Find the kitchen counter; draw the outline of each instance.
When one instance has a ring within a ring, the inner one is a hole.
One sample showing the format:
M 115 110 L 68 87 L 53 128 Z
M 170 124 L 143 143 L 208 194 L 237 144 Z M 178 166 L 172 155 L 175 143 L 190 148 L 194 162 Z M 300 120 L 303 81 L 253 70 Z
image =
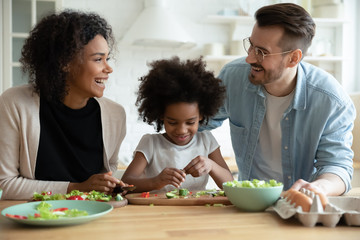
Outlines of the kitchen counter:
M 96 239 L 100 240 L 111 239 L 205 239 L 217 239 L 292 239 L 323 240 L 340 239 L 359 239 L 360 233 L 360 227 L 348 226 L 341 222 L 334 229 L 320 225 L 311 228 L 305 227 L 295 218 L 285 220 L 279 217 L 276 213 L 271 211 L 255 213 L 242 212 L 233 206 L 214 207 L 198 206 L 168 206 L 128 205 L 121 208 L 116 208 L 111 212 L 93 221 L 80 225 L 44 228 L 20 225 L 3 217 L 0 218 L 0 239 L 26 240 L 51 239 L 64 239 L 68 240 L 75 239 Z M 6 207 L 25 202 L 25 201 L 0 201 L 0 211 Z M 355 188 L 347 195 L 354 196 L 360 196 L 360 188 Z

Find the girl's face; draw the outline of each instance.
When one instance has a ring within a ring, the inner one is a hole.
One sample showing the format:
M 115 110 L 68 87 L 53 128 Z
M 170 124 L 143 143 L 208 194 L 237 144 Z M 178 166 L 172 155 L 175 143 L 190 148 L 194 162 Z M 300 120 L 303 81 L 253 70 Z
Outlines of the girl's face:
M 198 103 L 192 103 L 180 102 L 178 103 L 171 104 L 166 107 L 163 119 L 165 131 L 166 131 L 165 136 L 168 140 L 177 145 L 185 145 L 189 143 L 198 130 L 199 125 L 199 121 L 202 119 L 199 113 Z
M 86 45 L 85 45 L 80 57 L 72 61 L 69 67 L 69 72 L 67 80 L 67 83 L 69 87 L 69 91 L 64 100 L 64 104 L 71 108 L 76 109 L 81 108 L 85 106 L 89 98 L 96 97 L 102 97 L 105 87 L 105 83 L 108 79 L 108 75 L 114 70 L 108 65 L 109 48 L 106 40 L 101 35 L 97 35 Z

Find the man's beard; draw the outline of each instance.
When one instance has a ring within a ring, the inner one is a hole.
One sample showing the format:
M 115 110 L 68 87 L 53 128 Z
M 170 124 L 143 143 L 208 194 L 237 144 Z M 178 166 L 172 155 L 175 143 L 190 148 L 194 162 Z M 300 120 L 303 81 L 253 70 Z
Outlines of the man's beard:
M 255 64 L 251 64 L 252 67 L 261 68 L 263 72 L 263 78 L 261 79 L 256 79 L 254 75 L 250 72 L 248 76 L 250 82 L 255 85 L 263 85 L 268 84 L 274 82 L 282 76 L 284 68 L 283 70 L 282 66 L 281 69 L 268 71 L 264 69 L 261 65 Z

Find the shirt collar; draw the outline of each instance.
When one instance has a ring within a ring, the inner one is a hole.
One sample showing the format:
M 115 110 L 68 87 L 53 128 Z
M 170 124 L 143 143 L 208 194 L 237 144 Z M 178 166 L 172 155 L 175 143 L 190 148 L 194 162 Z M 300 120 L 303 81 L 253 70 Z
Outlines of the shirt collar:
M 297 110 L 305 110 L 306 108 L 307 101 L 306 100 L 307 92 L 306 83 L 307 85 L 307 80 L 306 71 L 305 67 L 302 62 L 300 62 L 297 68 L 297 81 L 295 89 L 295 93 L 293 103 L 293 108 Z

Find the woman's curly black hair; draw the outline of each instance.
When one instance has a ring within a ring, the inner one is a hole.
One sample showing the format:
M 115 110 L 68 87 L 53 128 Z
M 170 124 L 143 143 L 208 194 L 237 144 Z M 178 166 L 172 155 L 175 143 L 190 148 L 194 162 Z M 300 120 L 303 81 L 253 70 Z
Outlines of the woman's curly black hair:
M 226 89 L 221 84 L 221 80 L 215 77 L 212 71 L 206 71 L 206 63 L 200 58 L 193 60 L 180 61 L 179 57 L 174 57 L 168 60 L 158 60 L 148 64 L 151 68 L 148 74 L 139 79 L 140 83 L 136 104 L 140 117 L 145 122 L 155 127 L 158 133 L 163 127 L 163 122 L 162 117 L 164 116 L 166 105 L 182 102 L 193 103 L 198 104 L 200 114 L 203 118 L 199 124 L 207 124 L 209 118 L 216 114 L 218 110 L 223 103 Z
M 65 10 L 59 14 L 53 13 L 43 18 L 30 33 L 30 35 L 26 40 L 22 50 L 22 56 L 20 60 L 23 72 L 28 72 L 29 76 L 29 83 L 32 84 L 35 90 L 41 97 L 45 97 L 49 101 L 62 102 L 68 91 L 66 81 L 67 73 L 66 69 L 72 60 L 79 56 L 85 45 L 97 35 L 102 35 L 106 40 L 111 50 L 114 45 L 114 39 L 111 27 L 105 20 L 95 13 L 87 13 L 71 10 Z

